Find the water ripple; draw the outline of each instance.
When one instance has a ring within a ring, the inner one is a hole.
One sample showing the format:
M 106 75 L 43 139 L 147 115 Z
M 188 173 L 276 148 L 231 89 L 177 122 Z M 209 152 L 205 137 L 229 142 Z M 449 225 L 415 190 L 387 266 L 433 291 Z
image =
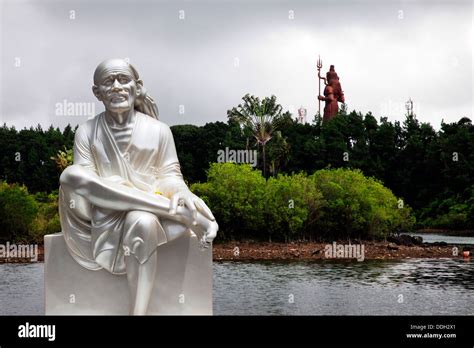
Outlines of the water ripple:
M 294 262 L 257 262 L 253 263 L 225 262 L 214 263 L 214 314 L 221 315 L 393 315 L 474 315 L 474 262 L 464 261 L 460 259 L 412 259 L 400 261 L 367 260 L 363 262 L 348 261 Z M 0 264 L 0 278 L 2 282 L 0 289 L 0 315 L 39 315 L 44 314 L 43 264 Z

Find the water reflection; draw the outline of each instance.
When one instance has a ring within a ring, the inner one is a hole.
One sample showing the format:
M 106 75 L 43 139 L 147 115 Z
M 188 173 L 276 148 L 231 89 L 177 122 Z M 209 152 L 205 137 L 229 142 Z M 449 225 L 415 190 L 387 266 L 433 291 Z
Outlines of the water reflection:
M 352 261 L 288 262 L 270 262 L 248 263 L 226 262 L 214 263 L 214 314 L 221 315 L 380 315 L 474 315 L 474 259 L 468 262 L 458 259 L 417 259 L 393 261 L 367 260 L 363 262 Z M 0 278 L 2 282 L 0 289 L 0 315 L 40 315 L 44 314 L 43 291 L 43 263 L 35 264 L 0 264 Z
M 431 233 L 405 233 L 411 236 L 423 237 L 423 242 L 430 243 L 441 242 L 445 242 L 449 244 L 472 245 L 474 245 L 474 236 L 462 236 L 450 235 Z
M 43 263 L 33 263 L 31 264 L 0 264 L 0 277 L 2 285 L 0 287 L 0 315 L 29 315 L 44 314 L 44 288 Z
M 414 259 L 402 261 L 389 261 L 339 262 L 331 261 L 300 263 L 236 263 L 228 262 L 215 264 L 214 291 L 215 314 L 261 314 L 265 315 L 284 314 L 353 315 L 361 314 L 410 315 L 474 314 L 474 263 L 456 259 Z

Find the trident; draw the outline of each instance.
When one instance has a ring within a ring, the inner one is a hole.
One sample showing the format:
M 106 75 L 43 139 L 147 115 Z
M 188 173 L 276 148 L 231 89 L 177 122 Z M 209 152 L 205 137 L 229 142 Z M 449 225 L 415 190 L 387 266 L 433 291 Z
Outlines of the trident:
M 321 83 L 320 85 L 321 79 L 320 73 L 322 66 L 322 59 L 321 61 L 319 54 L 318 56 L 317 64 L 318 76 L 319 94 L 318 94 L 319 112 L 319 116 L 321 113 L 320 108 L 321 104 L 321 100 L 319 100 L 319 96 L 321 95 Z

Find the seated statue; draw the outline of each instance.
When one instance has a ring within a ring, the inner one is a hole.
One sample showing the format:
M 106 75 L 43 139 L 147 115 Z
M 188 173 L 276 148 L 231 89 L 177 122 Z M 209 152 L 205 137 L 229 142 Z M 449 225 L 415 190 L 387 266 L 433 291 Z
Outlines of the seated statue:
M 192 231 L 200 238 L 202 247 L 208 247 L 217 234 L 218 226 L 212 213 L 203 201 L 191 192 L 183 180 L 172 134 L 170 128 L 158 119 L 158 110 L 154 101 L 147 93 L 136 69 L 123 59 L 110 59 L 101 63 L 95 70 L 93 92 L 99 101 L 103 102 L 106 110 L 79 127 L 76 132 L 74 147 L 74 164 L 65 169 L 60 178 L 59 208 L 61 224 L 67 247 L 72 257 L 82 266 L 91 270 L 104 269 L 113 274 L 127 276 L 130 302 L 129 313 L 135 315 L 146 314 L 151 296 L 157 268 L 157 247 Z M 183 229 L 167 228 L 166 221 L 175 221 Z

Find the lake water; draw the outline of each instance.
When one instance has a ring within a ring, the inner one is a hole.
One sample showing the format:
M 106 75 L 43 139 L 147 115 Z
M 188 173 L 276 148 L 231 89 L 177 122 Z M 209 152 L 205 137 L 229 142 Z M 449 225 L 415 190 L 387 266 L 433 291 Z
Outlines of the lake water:
M 474 315 L 474 260 L 466 261 L 459 259 L 409 259 L 401 261 L 393 261 L 367 260 L 363 262 L 352 261 L 286 262 L 224 262 L 214 263 L 214 314 L 219 315 L 418 315 Z M 40 315 L 44 313 L 43 294 L 43 263 L 34 264 L 0 264 L 0 278 L 2 282 L 0 289 L 0 315 Z
M 449 244 L 469 244 L 474 245 L 474 236 L 454 236 L 441 234 L 429 233 L 406 233 L 412 236 L 418 236 L 423 238 L 423 242 L 430 243 L 441 242 L 445 242 Z

